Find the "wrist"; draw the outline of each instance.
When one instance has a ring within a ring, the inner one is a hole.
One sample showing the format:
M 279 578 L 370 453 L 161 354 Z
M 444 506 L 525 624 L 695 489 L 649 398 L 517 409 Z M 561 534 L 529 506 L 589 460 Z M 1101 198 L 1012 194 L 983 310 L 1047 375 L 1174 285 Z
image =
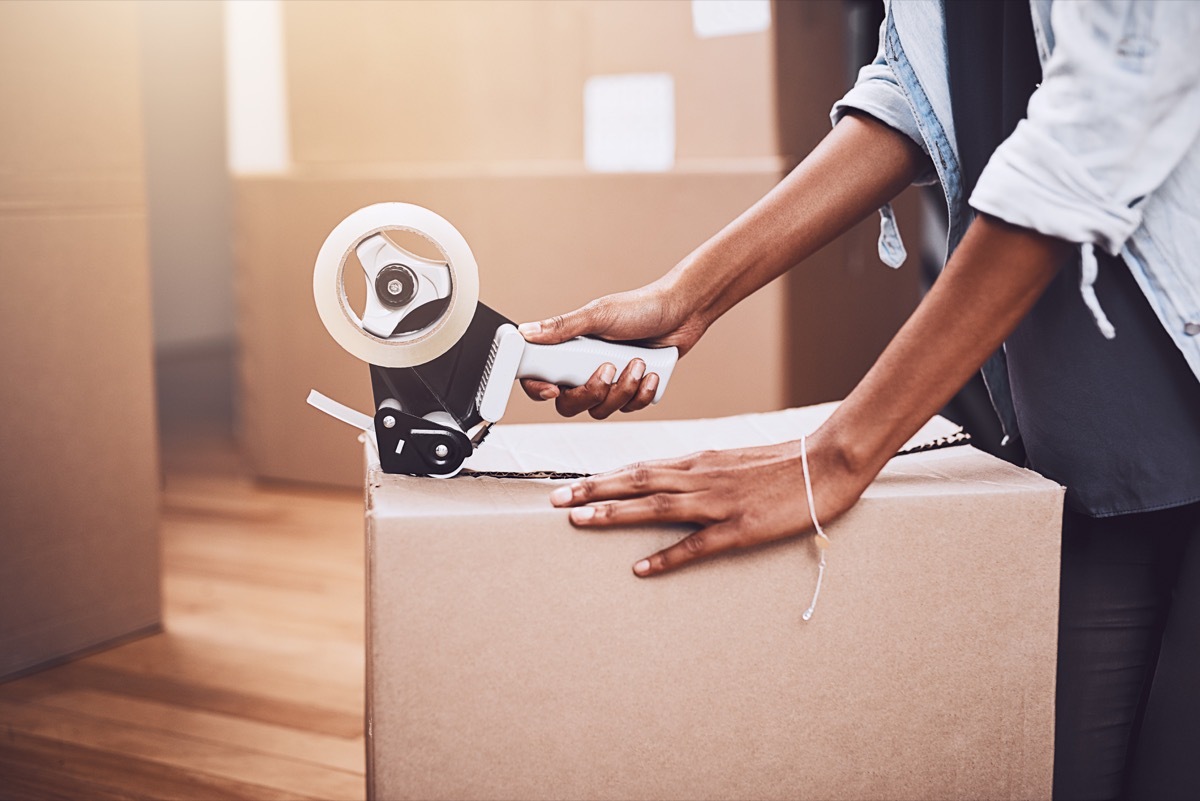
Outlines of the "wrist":
M 809 437 L 810 448 L 820 453 L 825 469 L 865 489 L 890 458 L 891 453 L 873 443 L 870 435 L 840 421 L 836 413 Z
M 671 296 L 679 301 L 683 318 L 698 322 L 706 328 L 718 319 L 733 304 L 727 304 L 723 301 L 736 269 L 711 242 L 706 242 L 679 262 L 660 279 L 669 290 Z
M 857 451 L 826 424 L 807 437 L 806 448 L 809 475 L 803 477 L 805 487 L 813 492 L 817 519 L 823 524 L 828 524 L 851 508 L 870 484 L 879 470 L 864 468 Z M 792 468 L 798 477 L 804 474 L 801 442 L 789 443 L 794 446 Z

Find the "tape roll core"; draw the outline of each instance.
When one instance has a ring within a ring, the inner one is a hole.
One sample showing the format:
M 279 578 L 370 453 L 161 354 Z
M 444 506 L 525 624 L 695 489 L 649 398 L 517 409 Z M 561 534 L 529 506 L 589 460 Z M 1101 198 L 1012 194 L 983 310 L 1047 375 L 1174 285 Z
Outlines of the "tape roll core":
M 432 211 L 413 204 L 390 202 L 371 205 L 349 215 L 328 235 L 317 256 L 313 276 L 313 294 L 318 313 L 330 336 L 348 352 L 363 361 L 383 367 L 410 367 L 426 363 L 448 351 L 461 337 L 472 320 L 478 300 L 479 284 L 477 263 L 464 237 L 446 220 Z M 451 298 L 446 311 L 430 326 L 415 333 L 384 339 L 364 330 L 359 316 L 349 307 L 344 288 L 346 260 L 353 259 L 356 246 L 371 235 L 390 230 L 409 231 L 429 240 L 445 257 L 451 271 Z

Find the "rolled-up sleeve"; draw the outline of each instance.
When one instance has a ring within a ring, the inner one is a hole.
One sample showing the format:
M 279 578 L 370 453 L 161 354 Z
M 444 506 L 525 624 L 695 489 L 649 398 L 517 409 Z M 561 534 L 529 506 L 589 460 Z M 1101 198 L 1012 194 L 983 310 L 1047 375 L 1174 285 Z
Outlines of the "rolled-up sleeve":
M 1027 116 L 994 153 L 968 202 L 975 210 L 1069 241 L 1094 244 L 1115 255 L 1142 222 L 1137 202 L 1154 191 L 1193 149 L 1200 129 L 1200 3 L 1111 0 L 1104 2 L 1055 2 L 1050 16 L 1056 45 L 1045 67 L 1043 82 L 1030 99 Z
M 881 44 L 874 61 L 860 69 L 855 84 L 832 108 L 830 114 L 831 122 L 835 125 L 850 111 L 859 111 L 868 114 L 910 138 L 928 155 L 928 148 L 920 131 L 909 101 L 886 61 Z M 930 160 L 927 170 L 923 170 L 916 183 L 936 183 L 937 177 Z

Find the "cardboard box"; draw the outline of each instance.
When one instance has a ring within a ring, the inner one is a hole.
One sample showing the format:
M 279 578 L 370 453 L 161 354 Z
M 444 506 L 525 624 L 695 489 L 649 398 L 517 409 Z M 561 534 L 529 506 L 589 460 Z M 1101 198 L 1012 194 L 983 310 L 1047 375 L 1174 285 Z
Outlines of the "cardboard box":
M 245 177 L 235 181 L 242 438 L 255 472 L 264 477 L 354 485 L 362 479 L 358 452 L 346 442 L 344 426 L 306 406 L 305 398 L 312 387 L 368 413 L 373 409 L 367 365 L 342 350 L 324 330 L 313 304 L 311 275 L 314 258 L 325 236 L 350 211 L 381 200 L 402 200 L 428 206 L 452 222 L 467 239 L 479 263 L 482 301 L 518 322 L 571 310 L 602 294 L 637 287 L 656 278 L 774 185 L 778 173 L 590 174 L 579 172 L 547 175 L 399 174 L 394 177 Z M 703 417 L 781 408 L 785 401 L 783 287 L 777 284 L 764 289 L 720 320 L 680 365 L 661 404 L 638 414 L 640 418 Z M 557 418 L 552 404 L 532 402 L 515 385 L 505 422 L 544 422 Z
M 137 12 L 135 3 L 45 3 L 0 3 L 0 105 L 11 113 L 0 133 L 0 256 L 5 282 L 0 301 L 0 549 L 0 679 L 160 626 L 157 460 L 138 65 Z
M 367 473 L 368 619 L 368 792 L 377 799 L 752 799 L 1050 798 L 1052 772 L 1061 487 L 965 446 L 894 459 L 851 512 L 826 527 L 833 543 L 819 605 L 811 621 L 802 621 L 816 578 L 816 548 L 809 537 L 715 559 L 654 580 L 635 579 L 631 564 L 682 536 L 681 526 L 581 532 L 547 502 L 550 482 L 477 478 L 442 480 L 385 475 L 372 465 Z M 597 470 L 639 459 L 792 439 L 816 427 L 832 406 L 714 420 L 593 425 L 497 426 L 473 466 Z M 937 419 L 914 439 L 928 438 L 946 425 Z

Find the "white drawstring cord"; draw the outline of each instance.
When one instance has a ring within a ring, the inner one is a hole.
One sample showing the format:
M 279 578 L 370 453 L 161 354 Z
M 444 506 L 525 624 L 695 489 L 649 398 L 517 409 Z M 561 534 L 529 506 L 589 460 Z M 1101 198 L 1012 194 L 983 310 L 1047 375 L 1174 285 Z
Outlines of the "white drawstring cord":
M 1114 339 L 1116 334 L 1115 328 L 1100 305 L 1094 286 L 1098 276 L 1098 264 L 1094 250 L 1094 246 L 1090 243 L 1084 243 L 1081 249 L 1081 274 L 1080 289 L 1085 303 L 1091 312 L 1100 331 L 1106 339 Z
M 807 621 L 811 619 L 818 601 L 826 565 L 826 549 L 830 543 L 829 539 L 823 530 L 816 515 L 812 485 L 807 456 L 806 436 L 802 434 L 800 438 L 800 445 L 802 470 L 809 513 L 816 532 L 818 547 L 820 551 L 817 582 L 813 597 L 809 607 L 802 615 L 803 620 Z

